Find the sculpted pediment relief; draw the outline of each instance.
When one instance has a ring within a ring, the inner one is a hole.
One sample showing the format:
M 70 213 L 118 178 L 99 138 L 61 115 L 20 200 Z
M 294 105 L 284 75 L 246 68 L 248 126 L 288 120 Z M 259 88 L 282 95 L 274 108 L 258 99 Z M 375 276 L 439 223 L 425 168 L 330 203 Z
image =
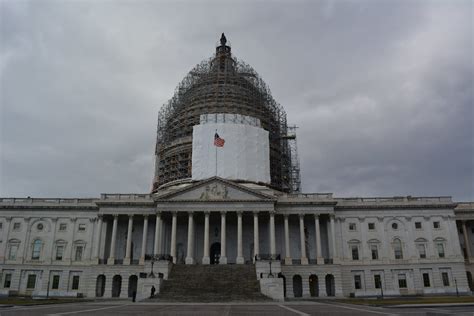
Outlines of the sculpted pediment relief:
M 214 201 L 237 200 L 263 200 L 271 198 L 258 192 L 255 192 L 247 188 L 239 186 L 238 184 L 228 183 L 217 179 L 213 181 L 206 181 L 202 183 L 198 183 L 183 190 L 161 197 L 160 199 L 175 200 L 191 200 Z

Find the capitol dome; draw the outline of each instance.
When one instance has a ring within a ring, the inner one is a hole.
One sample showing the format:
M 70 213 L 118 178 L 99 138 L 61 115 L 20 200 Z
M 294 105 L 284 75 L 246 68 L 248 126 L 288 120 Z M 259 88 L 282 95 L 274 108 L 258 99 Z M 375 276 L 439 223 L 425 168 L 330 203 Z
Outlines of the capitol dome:
M 281 191 L 289 192 L 293 191 L 291 181 L 291 149 L 288 143 L 288 128 L 285 110 L 273 98 L 268 87 L 252 67 L 234 57 L 231 53 L 231 47 L 223 33 L 214 56 L 202 62 L 192 69 L 178 85 L 172 98 L 159 110 L 155 156 L 155 173 L 153 183 L 153 192 L 157 191 L 160 187 L 183 180 L 192 180 L 193 127 L 199 124 L 202 115 L 215 114 L 234 114 L 254 118 L 260 121 L 262 128 L 268 132 L 269 146 L 269 167 L 270 173 L 268 186 Z

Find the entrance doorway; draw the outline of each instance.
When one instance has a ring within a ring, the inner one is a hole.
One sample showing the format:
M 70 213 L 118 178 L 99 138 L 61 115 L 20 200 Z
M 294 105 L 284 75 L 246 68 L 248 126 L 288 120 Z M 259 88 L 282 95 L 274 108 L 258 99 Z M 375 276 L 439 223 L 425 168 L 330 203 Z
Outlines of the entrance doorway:
M 116 275 L 113 277 L 112 284 L 112 297 L 120 297 L 121 290 L 122 278 L 120 275 Z
M 212 244 L 210 248 L 210 264 L 219 264 L 219 261 L 221 253 L 221 244 L 218 242 L 216 242 Z
M 335 284 L 334 277 L 332 274 L 328 274 L 325 278 L 326 288 L 326 292 L 327 296 L 335 296 Z
M 137 291 L 137 285 L 138 277 L 135 275 L 133 275 L 129 277 L 128 293 L 128 297 L 133 297 L 133 293 Z
M 302 297 L 302 279 L 300 275 L 294 275 L 293 278 L 293 291 L 294 297 Z
M 309 281 L 310 293 L 311 297 L 318 297 L 319 295 L 319 290 L 318 277 L 314 274 L 309 277 Z

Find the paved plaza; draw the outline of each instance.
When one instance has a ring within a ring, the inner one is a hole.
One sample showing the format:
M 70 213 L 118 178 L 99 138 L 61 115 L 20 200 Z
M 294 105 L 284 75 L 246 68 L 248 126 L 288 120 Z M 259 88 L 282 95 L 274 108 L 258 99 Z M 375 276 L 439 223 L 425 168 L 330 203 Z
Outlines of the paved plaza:
M 338 303 L 316 302 L 302 302 L 257 304 L 245 303 L 215 303 L 205 304 L 195 303 L 181 304 L 114 302 L 108 302 L 102 302 L 80 303 L 16 307 L 4 307 L 0 309 L 0 315 L 4 316 L 63 315 L 111 315 L 115 316 L 124 315 L 210 315 L 268 315 L 275 316 L 280 315 L 284 316 L 299 315 L 349 315 L 353 316 L 372 315 L 466 315 L 474 315 L 474 306 L 452 306 L 412 308 L 391 308 L 371 307 Z

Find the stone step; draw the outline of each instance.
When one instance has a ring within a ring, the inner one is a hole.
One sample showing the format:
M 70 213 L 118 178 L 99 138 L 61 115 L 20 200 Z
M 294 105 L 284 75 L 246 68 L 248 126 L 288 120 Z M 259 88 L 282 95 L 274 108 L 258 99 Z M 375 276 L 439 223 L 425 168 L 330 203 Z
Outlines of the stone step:
M 168 280 L 164 280 L 160 293 L 157 297 L 150 300 L 176 302 L 215 302 L 248 301 L 269 301 L 270 299 L 260 293 L 260 287 L 257 278 L 254 265 L 173 265 Z

